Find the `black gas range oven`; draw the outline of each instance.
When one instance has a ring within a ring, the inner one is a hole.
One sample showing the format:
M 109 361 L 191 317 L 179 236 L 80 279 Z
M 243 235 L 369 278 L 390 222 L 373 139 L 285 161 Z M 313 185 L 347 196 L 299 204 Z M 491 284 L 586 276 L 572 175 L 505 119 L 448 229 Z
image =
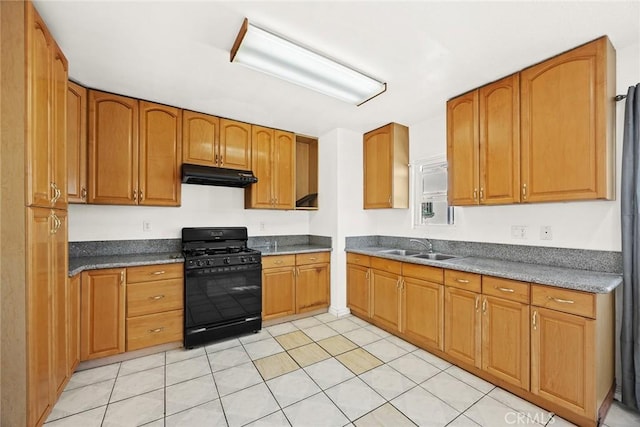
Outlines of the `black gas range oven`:
M 182 228 L 182 248 L 185 261 L 184 267 L 185 287 L 184 346 L 189 348 L 212 341 L 249 332 L 256 332 L 261 329 L 262 289 L 262 275 L 261 252 L 247 248 L 248 235 L 246 227 L 229 227 L 225 228 Z

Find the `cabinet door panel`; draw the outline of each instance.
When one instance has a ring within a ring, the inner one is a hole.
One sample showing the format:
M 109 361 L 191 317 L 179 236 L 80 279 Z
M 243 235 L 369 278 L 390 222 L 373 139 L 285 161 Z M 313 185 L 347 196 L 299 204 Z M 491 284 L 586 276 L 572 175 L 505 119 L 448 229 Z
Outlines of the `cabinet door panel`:
M 53 399 L 52 368 L 53 359 L 50 335 L 52 316 L 50 271 L 51 265 L 51 245 L 50 234 L 53 227 L 53 223 L 49 209 L 41 208 L 28 208 L 27 236 L 29 248 L 28 255 L 27 286 L 27 310 L 28 370 L 28 425 L 34 425 L 44 422 L 43 416 L 48 412 Z
M 372 311 L 372 318 L 391 329 L 399 329 L 400 313 L 399 285 L 400 277 L 394 274 L 371 269 Z
M 87 89 L 72 82 L 68 82 L 67 101 L 67 187 L 68 201 L 71 203 L 87 203 L 87 190 Z
M 68 279 L 68 323 L 69 327 L 68 332 L 68 361 L 69 375 L 72 375 L 80 360 L 80 301 L 81 275 L 79 274 Z
M 217 117 L 195 112 L 183 110 L 183 126 L 182 130 L 183 146 L 183 159 L 184 163 L 195 164 L 207 166 L 217 166 L 217 149 L 219 134 L 220 119 Z
M 179 109 L 140 100 L 140 144 L 139 148 L 140 158 L 138 203 L 142 205 L 169 206 L 180 206 L 181 182 L 180 172 L 181 156 L 181 145 L 182 117 Z
M 295 313 L 295 284 L 294 267 L 282 267 L 284 268 L 263 269 L 262 288 L 263 307 L 262 314 L 263 320 L 289 315 Z
M 293 133 L 279 131 L 275 131 L 274 136 L 273 174 L 274 180 L 273 185 L 275 197 L 275 204 L 277 209 L 293 209 L 295 206 L 295 192 L 294 188 L 295 182 L 295 141 Z
M 368 267 L 364 267 L 356 264 L 347 264 L 347 305 L 351 311 L 362 316 L 370 317 L 370 292 L 369 271 Z
M 273 208 L 272 178 L 273 148 L 274 133 L 272 129 L 256 126 L 252 126 L 252 170 L 255 176 L 258 178 L 258 182 L 247 187 L 245 194 L 245 206 L 252 208 Z
M 481 337 L 480 298 L 479 294 L 446 286 L 445 291 L 445 352 L 461 361 L 479 368 L 481 367 Z
M 28 133 L 27 158 L 31 161 L 27 163 L 27 202 L 29 206 L 49 207 L 53 192 L 50 179 L 52 166 L 50 162 L 51 155 L 50 132 L 49 96 L 51 92 L 51 39 L 44 23 L 33 7 L 29 6 L 27 10 L 28 18 L 28 44 L 27 67 L 29 71 L 28 79 L 28 98 L 27 102 L 29 125 L 27 129 Z
M 364 150 L 364 208 L 388 208 L 392 207 L 392 184 L 393 180 L 392 171 L 393 150 L 391 128 L 390 126 L 386 126 L 378 130 L 365 134 L 363 142 Z
M 520 139 L 519 112 L 520 108 L 519 89 L 519 73 L 506 78 L 481 88 L 479 92 L 480 142 L 480 189 L 479 196 L 481 204 L 503 204 L 520 202 Z
M 607 176 L 612 169 L 609 160 L 612 148 L 608 111 L 613 108 L 613 93 L 608 94 L 607 79 L 612 79 L 607 74 L 607 55 L 615 55 L 607 39 L 603 38 L 529 68 L 521 71 L 522 123 L 522 183 L 527 185 L 527 195 L 525 201 L 531 202 L 542 201 L 588 199 L 611 197 Z
M 247 170 L 251 169 L 251 125 L 246 123 L 234 121 L 226 119 L 220 119 L 220 147 L 219 151 L 220 157 L 220 167 L 243 170 Z
M 100 204 L 112 204 L 133 205 L 137 203 L 134 193 L 138 186 L 138 101 L 130 98 L 89 90 L 89 203 Z
M 56 44 L 52 41 L 52 71 L 51 126 L 50 135 L 52 147 L 51 156 L 51 179 L 55 186 L 54 202 L 53 207 L 60 209 L 66 209 L 68 204 L 67 189 L 67 126 L 67 93 L 68 63 L 62 52 Z
M 125 351 L 125 269 L 104 269 L 98 270 L 86 271 L 82 273 L 81 294 L 81 360 L 87 360 L 121 353 Z
M 595 414 L 594 339 L 595 321 L 577 316 L 537 307 L 531 307 L 532 312 L 531 351 L 531 391 L 546 399 L 566 407 L 579 414 L 591 417 Z
M 493 297 L 484 297 L 483 303 L 482 338 L 483 347 L 482 356 L 482 369 L 499 378 L 525 389 L 529 389 L 529 367 L 530 363 L 529 346 L 529 305 Z
M 306 265 L 297 267 L 296 290 L 296 308 L 298 313 L 301 313 L 322 308 L 328 307 L 329 303 L 329 264 L 317 264 L 315 265 Z
M 407 336 L 421 342 L 430 347 L 442 350 L 444 345 L 443 338 L 443 323 L 444 293 L 443 286 L 438 284 L 432 283 L 422 280 L 411 278 L 405 278 L 404 281 L 402 315 L 403 313 L 402 332 Z
M 62 392 L 69 373 L 68 343 L 70 326 L 68 321 L 69 299 L 70 298 L 67 277 L 68 258 L 67 245 L 67 211 L 56 210 L 51 212 L 53 220 L 52 247 L 52 268 L 50 274 L 51 285 L 53 300 L 53 329 L 52 338 L 53 360 L 53 380 L 56 396 L 59 396 Z
M 478 167 L 479 158 L 478 111 L 478 90 L 474 91 L 451 100 L 447 102 L 447 145 L 448 177 L 449 181 L 448 190 L 449 205 L 478 205 L 479 174 Z

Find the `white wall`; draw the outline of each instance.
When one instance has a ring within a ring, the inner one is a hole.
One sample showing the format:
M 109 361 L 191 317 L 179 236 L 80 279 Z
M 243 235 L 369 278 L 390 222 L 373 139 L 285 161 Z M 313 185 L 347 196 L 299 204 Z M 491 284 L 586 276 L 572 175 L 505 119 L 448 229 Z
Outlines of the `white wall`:
M 416 229 L 411 229 L 411 216 L 409 210 L 379 210 L 370 214 L 376 221 L 375 234 L 427 237 L 440 239 L 461 240 L 557 247 L 620 251 L 621 246 L 620 235 L 620 205 L 619 197 L 614 201 L 543 203 L 501 206 L 455 207 L 455 226 L 432 226 Z M 412 160 L 446 153 L 446 117 L 443 105 L 442 114 L 425 121 L 410 126 L 410 156 Z M 617 94 L 626 94 L 628 87 L 637 83 L 640 78 L 640 46 L 636 44 L 617 51 Z M 620 171 L 623 133 L 624 102 L 617 102 L 616 153 L 617 157 L 616 190 L 619 196 Z M 511 225 L 524 225 L 528 227 L 528 238 L 524 240 L 511 238 Z M 540 229 L 543 225 L 552 227 L 553 240 L 540 240 Z
M 280 211 L 244 209 L 244 189 L 182 184 L 182 206 L 173 208 L 159 207 L 92 205 L 69 205 L 69 241 L 148 239 L 180 238 L 181 228 L 186 227 L 221 226 L 248 226 L 249 236 L 292 234 L 309 234 L 309 213 L 304 211 Z M 150 221 L 151 231 L 143 231 L 143 221 Z

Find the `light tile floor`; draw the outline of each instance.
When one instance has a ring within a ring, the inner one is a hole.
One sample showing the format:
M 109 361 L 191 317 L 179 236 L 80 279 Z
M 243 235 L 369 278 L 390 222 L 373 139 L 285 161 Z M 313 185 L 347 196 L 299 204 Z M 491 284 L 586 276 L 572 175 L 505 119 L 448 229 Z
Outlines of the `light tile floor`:
M 226 340 L 190 350 L 177 349 L 75 373 L 53 410 L 46 425 L 50 427 L 125 426 L 284 426 L 487 426 L 491 427 L 521 425 L 571 426 L 568 422 L 380 329 L 352 316 L 337 318 L 327 313 L 265 328 L 259 333 Z M 629 411 L 615 401 L 604 423 L 609 427 L 640 426 L 640 414 Z

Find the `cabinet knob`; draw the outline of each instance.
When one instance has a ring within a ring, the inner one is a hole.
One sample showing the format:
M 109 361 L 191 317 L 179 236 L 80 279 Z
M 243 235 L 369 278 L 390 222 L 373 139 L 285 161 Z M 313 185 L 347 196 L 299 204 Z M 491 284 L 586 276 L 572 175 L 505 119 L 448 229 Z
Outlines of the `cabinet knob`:
M 81 192 L 81 198 L 82 200 L 86 200 L 87 194 L 87 189 L 84 187 L 82 187 Z
M 136 202 L 137 202 L 137 191 L 135 190 L 133 190 L 133 201 Z

